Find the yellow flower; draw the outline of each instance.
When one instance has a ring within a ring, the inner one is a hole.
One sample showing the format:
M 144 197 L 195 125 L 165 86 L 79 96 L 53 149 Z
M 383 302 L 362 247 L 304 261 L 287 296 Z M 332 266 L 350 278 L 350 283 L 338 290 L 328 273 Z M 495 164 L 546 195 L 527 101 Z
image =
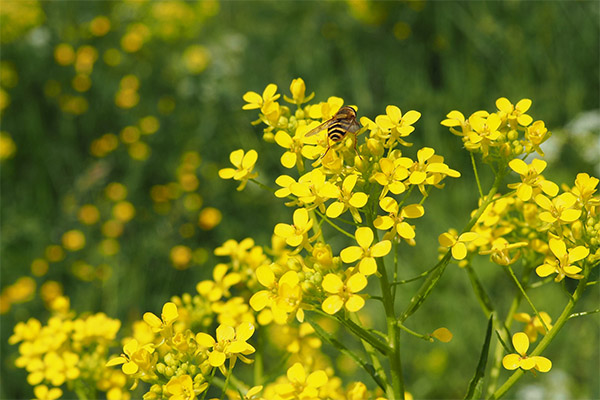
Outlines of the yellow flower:
M 503 367 L 509 370 L 514 370 L 521 367 L 524 370 L 528 370 L 535 369 L 541 372 L 547 372 L 551 369 L 552 365 L 551 361 L 545 357 L 537 356 L 527 356 L 526 353 L 529 347 L 529 340 L 527 335 L 521 331 L 513 335 L 512 340 L 513 345 L 518 354 L 509 354 L 504 357 L 502 361 Z
M 508 184 L 507 186 L 512 189 L 517 189 L 517 196 L 523 201 L 527 201 L 531 199 L 534 191 L 534 189 L 540 189 L 549 196 L 553 197 L 557 195 L 559 188 L 554 182 L 546 180 L 540 175 L 547 165 L 545 161 L 538 159 L 533 159 L 530 165 L 527 165 L 522 159 L 514 159 L 509 162 L 509 167 L 520 175 L 522 182 L 518 183 Z
M 491 249 L 487 250 L 480 251 L 480 254 L 491 254 L 490 257 L 491 261 L 503 266 L 506 266 L 512 264 L 518 260 L 520 256 L 520 251 L 517 251 L 511 258 L 510 252 L 511 250 L 527 246 L 530 244 L 528 242 L 524 242 L 510 243 L 505 239 L 502 236 L 493 240 L 492 243 Z
M 313 227 L 313 220 L 309 218 L 308 211 L 304 208 L 300 208 L 295 211 L 293 215 L 293 224 L 289 224 L 279 223 L 275 226 L 274 231 L 275 235 L 284 238 L 289 246 L 296 247 L 304 246 L 308 245 L 308 231 Z
M 62 241 L 63 245 L 67 250 L 72 251 L 77 251 L 81 249 L 85 246 L 85 237 L 83 233 L 79 230 L 71 230 L 64 233 L 62 237 Z
M 152 344 L 146 344 L 141 347 L 136 339 L 132 339 L 125 344 L 123 348 L 124 354 L 123 354 L 108 361 L 106 365 L 108 367 L 122 364 L 122 371 L 127 375 L 132 375 L 141 370 L 142 372 L 149 371 L 152 367 L 154 363 L 152 356 L 154 352 L 154 348 Z
M 357 175 L 349 175 L 343 181 L 338 200 L 329 205 L 326 212 L 327 217 L 332 218 L 336 218 L 347 210 L 349 209 L 355 221 L 359 223 L 363 221 L 358 211 L 358 208 L 362 208 L 368 202 L 368 195 L 361 192 L 352 192 L 356 184 L 358 177 Z
M 305 144 L 315 144 L 316 137 L 306 137 L 305 135 L 309 130 L 305 124 L 300 124 L 297 127 L 293 137 L 286 132 L 281 130 L 276 133 L 274 138 L 276 143 L 287 150 L 280 158 L 281 164 L 286 168 L 292 168 L 297 165 L 302 166 L 303 168 L 302 156 L 311 159 L 315 158 L 318 153 L 310 146 L 305 146 Z
M 598 178 L 592 177 L 586 173 L 579 173 L 576 178 L 575 182 L 575 186 L 572 190 L 572 192 L 578 199 L 582 206 L 585 206 L 589 204 L 600 205 L 600 200 L 598 199 L 593 200 L 593 194 L 596 192 L 599 181 L 600 182 Z
M 154 314 L 150 312 L 146 312 L 143 316 L 144 321 L 152 328 L 153 332 L 161 332 L 165 330 L 168 330 L 179 316 L 176 305 L 172 302 L 168 302 L 164 304 L 162 311 L 161 318 L 159 318 Z
M 216 332 L 216 340 L 210 335 L 201 332 L 196 335 L 196 341 L 200 347 L 206 349 L 210 348 L 213 350 L 209 353 L 208 360 L 209 364 L 213 367 L 218 367 L 225 376 L 227 373 L 224 366 L 226 359 L 230 358 L 230 368 L 233 368 L 238 357 L 247 364 L 253 362 L 244 356 L 255 352 L 255 348 L 246 342 L 253 335 L 255 328 L 250 322 L 241 323 L 235 330 L 233 327 L 225 325 L 218 325 Z
M 544 324 L 545 324 L 548 329 L 552 329 L 551 318 L 548 313 L 542 311 L 539 313 L 544 323 L 543 325 L 537 315 L 532 318 L 529 314 L 525 313 L 518 313 L 514 315 L 514 319 L 520 322 L 526 323 L 524 331 L 527 335 L 529 339 L 530 343 L 537 340 L 538 333 L 544 335 L 547 333 Z
M 379 197 L 382 198 L 390 191 L 395 194 L 403 193 L 406 189 L 406 185 L 402 181 L 406 179 L 409 175 L 408 171 L 408 167 L 412 166 L 412 161 L 406 158 L 402 158 L 394 160 L 389 158 L 383 158 L 379 160 L 379 166 L 380 172 L 375 172 L 371 178 L 384 187 Z
M 344 105 L 344 99 L 337 97 L 333 96 L 328 98 L 327 102 L 322 102 L 318 104 L 314 105 L 310 107 L 309 114 L 310 118 L 315 119 L 328 120 L 333 117 L 338 110 Z
M 165 390 L 170 396 L 167 398 L 170 400 L 193 400 L 197 399 L 196 392 L 194 389 L 194 383 L 190 375 L 185 374 L 177 377 L 172 377 L 169 381 L 165 386 Z M 204 382 L 197 390 L 198 394 L 204 392 L 208 387 L 208 382 Z
M 577 220 L 581 215 L 581 210 L 571 208 L 576 205 L 577 198 L 573 194 L 566 192 L 551 200 L 541 194 L 535 195 L 535 201 L 539 206 L 545 210 L 539 214 L 539 219 L 545 222 L 552 224 L 556 222 L 560 224 L 568 224 Z
M 549 248 L 555 257 L 550 256 L 546 258 L 545 263 L 536 268 L 536 273 L 541 277 L 545 277 L 557 272 L 555 280 L 556 282 L 560 282 L 565 276 L 574 279 L 579 279 L 583 278 L 583 275 L 578 274 L 582 269 L 579 267 L 572 264 L 585 258 L 589 255 L 590 250 L 583 246 L 579 246 L 572 248 L 567 251 L 566 245 L 563 240 L 551 238 L 549 241 Z
M 411 145 L 400 138 L 410 135 L 414 130 L 413 124 L 420 119 L 421 114 L 417 111 L 411 110 L 402 115 L 401 111 L 397 106 L 391 105 L 386 106 L 386 115 L 379 115 L 375 118 L 375 122 L 383 133 L 387 134 L 388 138 L 385 146 L 390 148 L 394 146 L 396 142 L 400 142 L 403 146 L 409 146 Z
M 530 115 L 525 114 L 530 107 L 533 102 L 529 99 L 523 99 L 519 101 L 516 105 L 513 105 L 506 97 L 502 97 L 496 100 L 496 105 L 499 111 L 499 115 L 503 120 L 507 119 L 512 125 L 515 121 L 522 126 L 528 126 L 534 120 Z M 516 129 L 516 126 L 512 127 Z
M 37 400 L 53 400 L 57 399 L 61 397 L 63 393 L 61 389 L 56 387 L 50 389 L 45 385 L 39 385 L 34 387 L 34 394 Z
M 544 156 L 544 153 L 539 146 L 546 140 L 551 136 L 543 121 L 535 121 L 532 125 L 528 126 L 525 133 L 525 137 L 528 142 L 525 146 L 525 150 L 528 152 L 535 151 L 542 156 Z
M 251 173 L 257 160 L 257 152 L 254 150 L 250 150 L 246 153 L 241 149 L 233 151 L 230 155 L 230 162 L 237 168 L 226 168 L 219 170 L 219 176 L 223 179 L 233 179 L 241 182 L 237 189 L 239 191 L 244 189 L 248 180 L 256 178 L 259 174 L 255 173 Z
M 350 312 L 356 312 L 363 308 L 365 301 L 363 297 L 356 294 L 367 286 L 367 278 L 361 273 L 355 273 L 347 278 L 344 283 L 339 276 L 332 274 L 327 274 L 324 278 L 322 284 L 323 289 L 329 294 L 322 304 L 322 310 L 329 314 L 335 314 L 344 306 Z
M 480 149 L 485 157 L 489 154 L 489 149 L 492 145 L 500 136 L 499 128 L 501 123 L 500 117 L 496 113 L 492 113 L 485 117 L 480 114 L 476 115 L 476 113 L 469 118 L 469 123 L 472 128 L 468 135 L 468 141 L 466 144 L 467 149 L 471 150 Z
M 435 154 L 435 150 L 428 147 L 424 147 L 417 152 L 417 160 L 408 167 L 410 176 L 409 174 L 408 182 L 412 185 L 418 185 L 419 189 L 424 196 L 427 195 L 424 185 L 431 185 L 438 186 L 441 181 L 447 176 L 457 178 L 461 176 L 459 172 L 450 168 L 444 163 L 444 157 Z
M 307 376 L 306 371 L 303 365 L 297 362 L 287 370 L 287 378 L 288 382 L 277 384 L 275 388 L 275 393 L 283 399 L 316 399 L 320 398 L 319 393 L 319 389 L 327 383 L 328 379 L 327 375 L 325 371 L 319 370 L 313 372 Z
M 284 95 L 285 100 L 290 103 L 297 104 L 298 106 L 311 100 L 316 95 L 313 91 L 309 96 L 305 96 L 306 88 L 304 80 L 301 78 L 297 78 L 292 80 L 290 87 L 290 91 L 292 94 L 292 99 Z
M 380 230 L 387 230 L 391 228 L 390 232 L 386 233 L 385 238 L 391 239 L 397 235 L 410 243 L 414 243 L 415 233 L 414 227 L 404 220 L 407 218 L 418 218 L 424 215 L 424 210 L 423 206 L 416 204 L 407 205 L 400 210 L 399 205 L 396 200 L 390 197 L 384 197 L 379 203 L 381 208 L 385 211 L 389 213 L 387 216 L 378 216 L 374 221 L 374 226 Z
M 318 208 L 323 213 L 327 212 L 324 203 L 331 198 L 336 198 L 340 196 L 340 191 L 338 187 L 332 183 L 326 180 L 326 175 L 319 169 L 315 169 L 299 177 L 298 183 L 292 183 L 290 186 L 291 193 L 299 198 L 302 204 L 309 205 L 308 209 Z
M 242 109 L 246 110 L 257 109 L 261 109 L 266 103 L 273 102 L 279 98 L 281 94 L 276 94 L 277 90 L 277 85 L 273 84 L 269 84 L 263 92 L 262 96 L 256 92 L 248 91 L 243 95 L 243 99 L 248 103 L 243 106 Z
M 478 234 L 474 232 L 465 232 L 457 237 L 449 232 L 445 232 L 438 237 L 438 240 L 441 246 L 448 248 L 451 248 L 451 252 L 454 259 L 458 260 L 462 260 L 466 257 L 468 252 L 466 244 L 475 240 L 478 238 Z
M 449 127 L 451 132 L 455 135 L 465 137 L 471 130 L 470 125 L 462 113 L 456 110 L 453 110 L 446 115 L 447 118 L 441 122 L 441 125 Z M 460 132 L 454 128 L 461 126 L 461 130 Z
M 367 227 L 358 227 L 355 233 L 356 240 L 359 246 L 351 246 L 342 250 L 340 254 L 342 261 L 346 263 L 352 263 L 358 260 L 360 260 L 358 267 L 361 273 L 368 276 L 377 272 L 377 265 L 375 259 L 377 257 L 382 257 L 388 254 L 391 249 L 391 242 L 388 240 L 383 240 L 371 246 L 374 239 L 373 231 Z
M 199 282 L 196 287 L 198 293 L 212 302 L 219 301 L 223 296 L 230 297 L 229 289 L 230 287 L 239 283 L 241 279 L 241 275 L 234 272 L 227 274 L 228 265 L 224 264 L 218 264 L 213 271 L 213 280 L 207 280 Z

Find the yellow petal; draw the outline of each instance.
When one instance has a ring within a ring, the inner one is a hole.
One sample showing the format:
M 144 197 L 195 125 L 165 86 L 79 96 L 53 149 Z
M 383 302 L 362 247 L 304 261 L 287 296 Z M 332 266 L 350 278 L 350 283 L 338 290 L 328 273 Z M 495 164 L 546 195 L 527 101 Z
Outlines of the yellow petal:
M 569 250 L 568 255 L 569 253 L 568 259 L 569 263 L 572 263 L 583 259 L 589 255 L 590 251 L 589 249 L 583 246 L 578 246 L 574 248 Z
M 403 207 L 401 215 L 404 217 L 409 218 L 418 218 L 424 215 L 424 207 L 418 204 L 412 204 L 404 207 Z
M 153 328 L 160 328 L 162 324 L 162 320 L 152 313 L 148 312 L 143 315 L 143 320 L 149 325 Z
M 250 169 L 253 167 L 257 160 L 257 152 L 254 150 L 250 150 L 244 155 L 242 163 L 242 167 L 245 169 Z
M 320 370 L 312 373 L 308 376 L 306 380 L 307 386 L 311 387 L 316 388 L 320 387 L 326 384 L 328 380 L 327 374 L 324 371 Z
M 278 131 L 275 136 L 275 140 L 278 145 L 284 148 L 289 149 L 292 145 L 293 141 L 289 134 L 284 131 Z
M 416 171 L 412 172 L 409 178 L 409 182 L 414 185 L 418 185 L 424 182 L 427 176 L 426 172 L 420 171 Z
M 503 358 L 502 363 L 505 369 L 510 370 L 514 370 L 518 368 L 519 368 L 520 358 L 521 357 L 517 354 L 508 354 Z
M 228 340 L 233 340 L 235 337 L 235 331 L 233 327 L 226 325 L 219 325 L 216 330 L 216 333 L 217 341 L 220 342 Z
M 309 218 L 308 211 L 304 208 L 300 208 L 295 211 L 293 215 L 294 226 L 299 227 L 303 227 L 307 225 Z
M 524 98 L 525 99 L 521 99 L 515 106 L 516 109 L 523 113 L 527 111 L 528 111 L 531 106 L 532 102 L 530 99 Z
M 508 164 L 511 169 L 521 175 L 527 175 L 529 168 L 528 166 L 523 160 L 519 159 L 513 159 Z
M 241 148 L 230 153 L 230 160 L 233 165 L 237 167 L 241 166 L 241 163 L 243 158 L 244 152 Z
M 358 260 L 363 254 L 363 249 L 357 246 L 351 246 L 346 248 L 341 251 L 340 256 L 343 262 L 348 263 L 352 263 Z
M 415 123 L 416 121 L 420 119 L 421 115 L 421 113 L 417 111 L 413 110 L 408 110 L 402 118 L 403 123 L 407 125 L 411 125 Z
M 337 275 L 333 274 L 327 274 L 324 278 L 322 282 L 322 285 L 323 289 L 329 293 L 335 294 L 340 292 L 343 288 L 344 285 L 342 281 Z
M 452 246 L 451 252 L 454 259 L 459 260 L 461 260 L 465 258 L 467 254 L 467 249 L 465 244 L 461 242 L 457 242 L 454 246 Z
M 561 240 L 552 238 L 549 241 L 549 245 L 550 249 L 555 256 L 560 259 L 565 255 L 567 254 L 566 248 L 566 244 Z
M 513 110 L 513 106 L 511 102 L 506 98 L 502 97 L 496 100 L 496 106 L 499 110 L 507 113 L 511 113 Z
M 371 275 L 377 272 L 377 265 L 375 259 L 371 257 L 367 257 L 367 258 L 362 259 L 360 263 L 359 264 L 359 270 L 362 274 L 367 275 Z
M 346 309 L 350 312 L 356 312 L 363 308 L 365 302 L 364 298 L 358 295 L 351 295 L 348 299 L 345 304 Z
M 224 364 L 226 359 L 226 355 L 223 353 L 218 351 L 214 351 L 209 354 L 209 356 L 208 360 L 210 365 L 214 367 L 218 367 Z
M 535 367 L 536 364 L 534 359 L 532 358 L 527 357 L 522 359 L 521 358 L 520 365 L 519 365 L 522 369 L 529 370 Z
M 373 257 L 382 257 L 386 255 L 391 251 L 391 246 L 392 248 L 391 242 L 388 240 L 384 240 L 382 241 L 377 243 L 371 247 L 371 252 L 370 252 Z
M 357 192 L 352 195 L 349 201 L 350 205 L 356 208 L 359 208 L 364 207 L 368 200 L 368 195 L 364 193 L 360 192 Z
M 171 302 L 167 302 L 163 307 L 161 316 L 163 321 L 167 324 L 171 323 L 177 319 L 179 315 L 177 310 L 177 306 L 173 303 Z
M 358 227 L 355 233 L 356 240 L 361 248 L 366 249 L 370 246 L 373 241 L 374 236 L 373 233 L 370 228 L 366 227 Z
M 335 314 L 337 312 L 343 307 L 344 303 L 340 296 L 336 295 L 333 295 L 328 297 L 323 301 L 322 306 L 323 311 L 331 315 Z
M 552 368 L 552 364 L 551 360 L 541 356 L 535 356 L 530 358 L 534 359 L 536 371 L 537 370 L 541 372 L 547 372 Z
M 270 296 L 270 292 L 265 290 L 263 290 L 256 293 L 250 298 L 249 303 L 253 310 L 258 311 L 262 310 L 263 309 L 267 306 Z
M 432 337 L 436 338 L 442 342 L 446 343 L 451 341 L 453 336 L 451 332 L 446 328 L 442 327 L 437 329 L 432 333 Z
M 355 273 L 355 274 L 351 276 L 348 280 L 346 284 L 347 288 L 353 293 L 356 293 L 362 290 L 367 286 L 368 282 L 367 278 L 363 275 L 359 273 Z
M 378 216 L 374 221 L 373 223 L 375 227 L 376 228 L 380 230 L 386 230 L 392 227 L 394 222 L 393 223 L 393 219 L 388 216 Z
M 453 246 L 456 242 L 456 240 L 454 236 L 449 233 L 446 232 L 440 235 L 439 234 L 438 241 L 442 247 L 449 247 Z
M 237 340 L 246 341 L 252 336 L 255 330 L 255 329 L 254 325 L 249 322 L 242 322 L 236 329 L 236 338 Z
M 338 201 L 336 201 L 329 205 L 326 211 L 326 213 L 327 217 L 332 218 L 336 218 L 340 215 L 341 215 L 344 210 L 344 204 Z
M 138 365 L 133 362 L 128 362 L 122 365 L 122 370 L 125 374 L 130 375 L 135 374 L 138 370 L 139 369 Z
M 215 343 L 215 341 L 213 337 L 205 333 L 199 332 L 201 333 L 196 334 L 196 335 L 195 339 L 198 344 L 199 345 L 204 348 L 211 348 Z
M 526 353 L 529 347 L 529 340 L 527 336 L 524 332 L 518 332 L 513 335 L 512 340 L 513 345 L 516 351 L 523 356 L 527 354 Z
M 548 264 L 544 264 L 537 267 L 536 270 L 537 275 L 541 277 L 545 277 L 557 272 L 554 266 Z
M 304 367 L 299 363 L 297 362 L 290 367 L 287 372 L 287 376 L 289 381 L 293 382 L 304 383 L 306 379 L 306 375 Z
M 257 278 L 260 283 L 264 286 L 269 288 L 272 287 L 275 281 L 275 276 L 271 268 L 268 266 L 263 265 L 258 268 L 257 267 L 256 274 Z
M 288 151 L 288 152 L 283 153 L 280 159 L 281 164 L 286 168 L 291 169 L 289 168 L 293 168 L 296 164 L 297 158 L 297 154 Z
M 231 179 L 235 175 L 237 171 L 235 169 L 231 168 L 223 168 L 225 169 L 220 169 L 218 172 L 219 177 L 222 179 Z

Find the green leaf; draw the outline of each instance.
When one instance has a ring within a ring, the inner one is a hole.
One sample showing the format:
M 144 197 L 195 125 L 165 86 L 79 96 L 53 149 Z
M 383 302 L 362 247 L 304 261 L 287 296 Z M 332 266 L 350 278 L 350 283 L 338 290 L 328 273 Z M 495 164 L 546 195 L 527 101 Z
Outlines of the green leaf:
M 445 256 L 441 259 L 432 271 L 427 277 L 426 281 L 422 285 L 417 293 L 411 300 L 407 308 L 398 319 L 400 323 L 404 322 L 407 318 L 415 312 L 425 300 L 436 285 L 445 270 L 445 269 L 451 258 L 450 252 L 447 252 Z
M 469 384 L 468 390 L 465 396 L 465 400 L 480 398 L 482 392 L 483 386 L 483 379 L 485 375 L 486 366 L 487 362 L 493 324 L 494 315 L 493 314 L 489 317 L 485 340 L 483 346 L 475 374 L 471 380 Z

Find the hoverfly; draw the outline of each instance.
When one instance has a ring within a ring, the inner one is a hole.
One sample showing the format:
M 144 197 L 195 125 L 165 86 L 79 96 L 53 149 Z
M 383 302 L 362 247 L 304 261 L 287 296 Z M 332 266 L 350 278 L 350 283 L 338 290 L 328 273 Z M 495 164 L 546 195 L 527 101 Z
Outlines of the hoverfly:
M 348 132 L 354 134 L 354 150 L 358 153 L 356 146 L 356 133 L 361 127 L 360 123 L 356 120 L 356 113 L 355 109 L 349 106 L 344 106 L 330 119 L 324 122 L 315 128 L 306 133 L 305 137 L 311 136 L 327 128 L 327 138 L 333 142 L 333 144 L 337 143 L 344 139 L 344 138 Z M 321 157 L 322 159 L 330 149 L 332 145 L 328 143 L 328 146 L 325 152 Z

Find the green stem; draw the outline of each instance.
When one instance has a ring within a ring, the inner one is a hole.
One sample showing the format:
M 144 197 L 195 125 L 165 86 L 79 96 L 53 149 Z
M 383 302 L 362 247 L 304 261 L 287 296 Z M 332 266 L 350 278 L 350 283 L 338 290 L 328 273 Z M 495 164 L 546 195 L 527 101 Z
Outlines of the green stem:
M 556 322 L 547 334 L 542 339 L 531 353 L 529 356 L 538 356 L 544 351 L 564 325 L 569 318 L 572 310 L 575 306 L 580 298 L 587 284 L 587 278 L 589 274 L 589 269 L 585 276 L 580 281 L 573 295 L 570 299 Z M 519 369 L 510 376 L 504 384 L 489 397 L 489 399 L 498 399 L 504 395 L 524 374 L 523 370 Z
M 404 400 L 404 386 L 400 354 L 400 328 L 397 323 L 392 292 L 383 258 L 379 257 L 376 261 L 380 278 L 380 283 L 386 316 L 388 343 L 390 350 L 389 358 L 390 358 L 391 387 L 386 391 L 388 398 Z M 378 234 L 376 229 L 373 225 L 373 213 L 366 214 L 367 222 L 373 233 L 375 241 L 378 241 Z
M 346 231 L 330 220 L 326 215 L 321 213 L 321 212 L 315 210 L 315 213 L 318 215 L 326 222 L 335 229 L 341 233 L 349 237 L 354 240 L 355 239 L 354 235 Z
M 483 199 L 483 193 L 476 164 L 473 152 L 469 152 L 475 177 L 479 193 L 481 199 L 482 197 Z
M 361 343 L 362 343 L 366 353 L 369 355 L 377 376 L 381 378 L 381 383 L 383 383 L 382 389 L 385 391 L 388 386 L 388 381 L 386 373 L 381 363 L 380 359 L 376 353 L 375 350 L 371 344 L 361 338 Z M 363 326 L 357 313 L 350 313 L 350 318 L 356 323 L 360 326 Z
M 410 334 L 416 337 L 424 340 L 429 342 L 433 342 L 432 336 L 428 335 L 421 334 L 410 329 L 400 323 L 398 323 L 398 325 L 401 329 Z
M 544 320 L 533 303 L 520 283 L 511 267 L 510 266 L 507 266 L 509 273 L 511 277 L 519 289 L 521 293 L 533 310 L 536 315 L 547 333 L 549 330 Z

